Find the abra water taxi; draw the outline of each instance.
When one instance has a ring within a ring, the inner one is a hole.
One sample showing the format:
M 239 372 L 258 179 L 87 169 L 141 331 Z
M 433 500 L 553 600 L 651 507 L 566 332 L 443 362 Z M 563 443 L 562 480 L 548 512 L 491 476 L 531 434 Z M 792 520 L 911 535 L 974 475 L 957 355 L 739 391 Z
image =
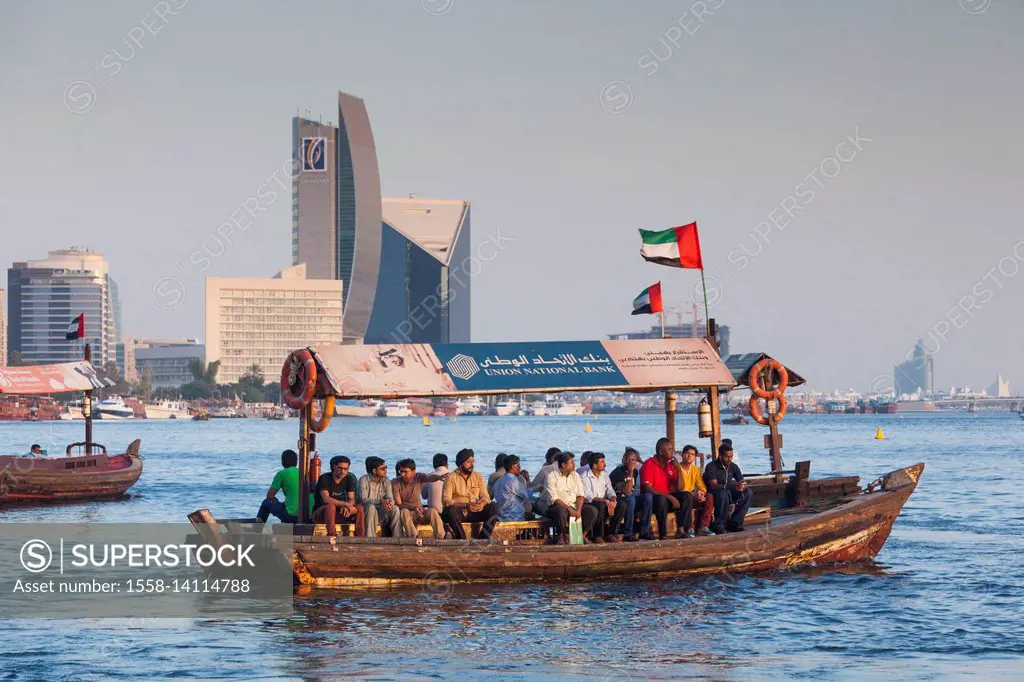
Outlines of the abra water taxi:
M 85 441 L 67 445 L 63 456 L 0 456 L 0 504 L 27 503 L 52 503 L 115 498 L 125 493 L 141 476 L 143 465 L 139 452 L 141 441 L 136 439 L 121 454 L 107 454 L 107 447 L 92 441 L 92 389 L 114 386 L 113 382 L 101 374 L 87 361 L 20 367 L 0 367 L 0 394 L 41 395 L 84 391 L 85 395 L 81 408 L 85 422 Z
M 742 367 L 728 368 L 719 357 L 713 320 L 708 338 L 566 342 L 412 345 L 398 349 L 406 361 L 401 370 L 377 374 L 364 370 L 362 359 L 387 348 L 352 345 L 300 349 L 291 354 L 282 373 L 283 400 L 300 411 L 300 500 L 309 495 L 310 455 L 315 449 L 315 434 L 327 429 L 336 399 L 423 397 L 593 391 L 665 392 L 665 432 L 651 434 L 651 441 L 664 434 L 675 443 L 676 391 L 693 391 L 705 394 L 698 412 L 699 434 L 715 453 L 721 441 L 719 394 L 741 384 L 751 387 L 750 418 L 769 428 L 765 441 L 770 467 L 766 473 L 745 476 L 755 495 L 744 531 L 713 536 L 622 544 L 544 545 L 546 520 L 498 523 L 490 538 L 464 541 L 437 539 L 427 527 L 415 538 L 328 537 L 308 521 L 307 510 L 300 505 L 291 561 L 295 584 L 319 587 L 363 585 L 420 584 L 424 581 L 485 582 L 620 578 L 755 571 L 871 559 L 880 551 L 902 507 L 913 492 L 924 468 L 922 464 L 897 469 L 862 487 L 858 476 L 810 480 L 810 462 L 801 461 L 791 470 L 783 470 L 779 424 L 786 412 L 785 389 L 803 380 L 772 358 L 758 354 Z M 201 537 L 217 538 L 224 529 L 244 520 L 218 520 L 206 509 L 188 515 Z M 252 532 L 263 532 L 263 526 L 253 525 Z M 313 409 L 322 400 L 323 410 Z

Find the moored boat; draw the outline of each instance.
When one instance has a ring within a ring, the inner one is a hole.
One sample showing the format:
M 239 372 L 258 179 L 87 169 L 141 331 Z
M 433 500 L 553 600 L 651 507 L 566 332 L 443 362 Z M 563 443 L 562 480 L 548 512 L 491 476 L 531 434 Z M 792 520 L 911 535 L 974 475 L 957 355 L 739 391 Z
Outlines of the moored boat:
M 118 396 L 113 396 L 97 403 L 95 408 L 97 413 L 98 418 L 106 420 L 121 420 L 134 419 L 135 415 L 134 411 L 131 407 L 127 406 L 122 398 Z
M 177 419 L 186 420 L 190 418 L 187 404 L 180 401 L 162 400 L 152 404 L 144 405 L 145 415 L 147 419 Z

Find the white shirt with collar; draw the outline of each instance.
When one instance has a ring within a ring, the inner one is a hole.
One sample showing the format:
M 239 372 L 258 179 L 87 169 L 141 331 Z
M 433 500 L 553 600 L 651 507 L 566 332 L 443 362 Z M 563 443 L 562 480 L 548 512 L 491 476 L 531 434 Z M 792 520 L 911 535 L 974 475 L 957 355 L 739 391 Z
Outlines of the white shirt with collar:
M 573 510 L 575 507 L 577 498 L 583 496 L 583 486 L 579 475 L 574 471 L 567 476 L 563 475 L 559 469 L 556 468 L 547 474 L 541 496 L 542 502 L 549 507 L 555 503 L 555 501 L 560 500 Z
M 581 475 L 581 480 L 585 502 L 590 502 L 596 499 L 601 499 L 616 500 L 616 494 L 606 471 L 602 471 L 600 475 L 595 476 L 592 469 L 588 468 L 586 472 Z

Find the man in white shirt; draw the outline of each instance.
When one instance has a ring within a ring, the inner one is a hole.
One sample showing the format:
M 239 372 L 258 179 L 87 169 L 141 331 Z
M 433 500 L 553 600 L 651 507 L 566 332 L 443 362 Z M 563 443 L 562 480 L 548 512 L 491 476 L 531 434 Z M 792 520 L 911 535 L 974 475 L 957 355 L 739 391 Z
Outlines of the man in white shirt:
M 443 512 L 443 505 L 442 498 L 444 481 L 438 481 L 423 484 L 421 490 L 421 497 L 427 501 L 427 507 L 434 509 L 440 514 Z M 448 474 L 448 458 L 446 454 L 438 453 L 433 458 L 433 463 L 434 468 L 433 475 L 438 476 L 443 476 Z
M 627 506 L 617 504 L 617 496 L 606 470 L 607 464 L 603 452 L 591 453 L 588 470 L 581 475 L 581 479 L 585 503 L 585 508 L 593 508 L 596 516 L 591 535 L 591 539 L 593 543 L 619 542 L 621 538 L 617 534 L 618 528 L 624 517 Z M 610 522 L 606 530 L 605 522 L 610 519 Z
M 581 519 L 584 535 L 589 534 L 596 519 L 597 512 L 593 507 L 585 505 L 582 482 L 575 470 L 574 455 L 570 452 L 562 452 L 556 457 L 557 467 L 546 476 L 538 507 L 540 511 L 552 521 L 556 533 L 548 542 L 552 544 L 569 544 L 569 519 Z

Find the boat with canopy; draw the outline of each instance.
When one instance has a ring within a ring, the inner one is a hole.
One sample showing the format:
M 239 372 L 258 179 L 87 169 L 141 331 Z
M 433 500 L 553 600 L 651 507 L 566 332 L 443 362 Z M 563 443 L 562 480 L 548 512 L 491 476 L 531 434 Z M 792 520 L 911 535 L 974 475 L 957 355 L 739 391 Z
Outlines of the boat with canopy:
M 719 393 L 746 385 L 752 389 L 751 418 L 769 427 L 764 439 L 770 465 L 767 473 L 745 475 L 757 509 L 747 516 L 746 530 L 722 535 L 632 543 L 544 545 L 546 519 L 496 524 L 489 539 L 449 540 L 435 538 L 428 527 L 416 538 L 328 537 L 308 520 L 308 510 L 299 505 L 299 518 L 294 527 L 292 564 L 295 584 L 321 587 L 408 584 L 437 579 L 471 582 L 595 579 L 753 571 L 870 559 L 879 552 L 903 506 L 916 487 L 924 466 L 917 464 L 892 471 L 862 488 L 858 476 L 810 480 L 810 462 L 797 462 L 793 471 L 782 468 L 780 423 L 785 413 L 785 389 L 804 381 L 773 358 L 757 353 L 747 365 L 726 367 L 718 353 L 713 319 L 706 338 L 515 343 L 352 345 L 301 348 L 290 355 L 282 370 L 282 394 L 286 403 L 299 411 L 300 499 L 306 499 L 310 489 L 310 454 L 316 450 L 316 434 L 328 428 L 335 400 L 446 397 L 594 391 L 665 392 L 665 433 L 652 434 L 652 442 L 663 434 L 675 443 L 677 392 L 703 393 L 698 413 L 699 434 L 716 453 L 721 442 Z M 188 515 L 200 535 L 210 538 L 250 520 L 218 520 L 206 509 Z
M 123 494 L 138 481 L 143 469 L 142 459 L 139 453 L 141 440 L 134 440 L 123 453 L 109 455 L 104 445 L 93 442 L 92 431 L 93 407 L 92 390 L 112 387 L 114 383 L 86 359 L 78 362 L 14 367 L 0 367 L 0 394 L 19 395 L 45 395 L 83 392 L 82 410 L 85 421 L 85 440 L 67 445 L 63 457 L 51 456 L 0 455 L 0 504 L 35 503 L 54 503 L 115 498 Z

